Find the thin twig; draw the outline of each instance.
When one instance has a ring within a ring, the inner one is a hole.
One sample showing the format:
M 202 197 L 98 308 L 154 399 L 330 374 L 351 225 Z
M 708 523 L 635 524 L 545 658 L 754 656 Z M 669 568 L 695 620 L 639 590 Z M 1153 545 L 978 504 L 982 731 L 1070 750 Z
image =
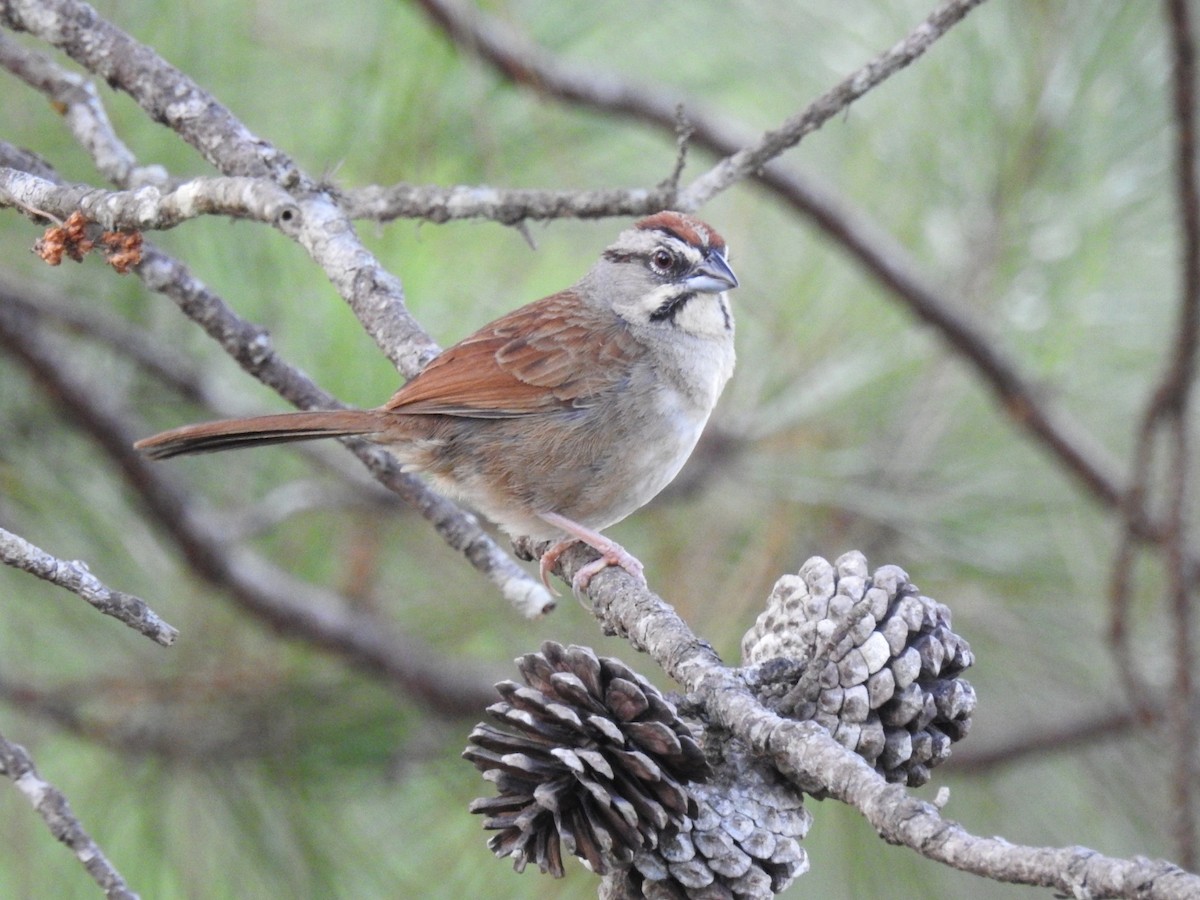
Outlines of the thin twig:
M 1008 735 L 985 746 L 968 743 L 960 749 L 957 745 L 945 768 L 949 773 L 979 775 L 1027 761 L 1031 758 L 1083 749 L 1093 749 L 1103 742 L 1126 739 L 1148 722 L 1155 723 L 1161 721 L 1163 705 L 1160 700 L 1147 709 L 1143 707 L 1103 710 L 1068 721 Z
M 852 74 L 777 128 L 764 134 L 756 141 L 721 160 L 708 172 L 696 179 L 680 193 L 677 205 L 686 212 L 697 209 L 736 182 L 745 179 L 798 143 L 806 135 L 816 130 L 829 119 L 846 109 L 855 101 L 918 58 L 983 0 L 949 0 L 935 10 L 903 40 Z
M 86 563 L 79 560 L 68 561 L 57 558 L 13 533 L 0 528 L 0 562 L 18 568 L 79 595 L 100 612 L 113 617 L 165 647 L 172 645 L 178 637 L 178 630 L 161 619 L 142 599 L 126 593 L 110 589 L 91 573 Z
M 150 184 L 162 186 L 169 181 L 166 171 L 162 166 L 139 166 L 134 155 L 116 134 L 92 81 L 66 69 L 47 56 L 24 46 L 5 35 L 0 34 L 0 66 L 43 93 L 62 110 L 63 117 L 76 140 L 92 158 L 99 172 L 111 182 L 123 188 L 130 188 Z
M 65 795 L 41 777 L 27 751 L 19 745 L 10 742 L 0 735 L 0 773 L 11 779 L 41 817 L 53 835 L 70 849 L 110 900 L 137 900 L 138 895 L 130 890 L 125 880 L 109 861 L 101 849 L 85 830 L 73 811 Z

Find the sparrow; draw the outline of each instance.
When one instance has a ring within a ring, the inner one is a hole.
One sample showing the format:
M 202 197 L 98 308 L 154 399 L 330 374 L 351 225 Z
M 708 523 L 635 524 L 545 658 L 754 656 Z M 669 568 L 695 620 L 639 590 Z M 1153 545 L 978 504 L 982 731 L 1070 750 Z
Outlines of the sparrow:
M 615 564 L 644 582 L 642 563 L 601 532 L 647 503 L 675 477 L 690 455 L 735 365 L 734 318 L 725 292 L 738 286 L 723 238 L 705 222 L 680 212 L 665 211 L 643 218 L 624 230 L 574 286 L 509 312 L 444 351 L 382 406 L 364 410 L 316 410 L 224 420 L 184 426 L 138 441 L 135 447 L 156 459 L 249 446 L 332 437 L 360 437 L 387 447 L 407 470 L 422 474 L 442 493 L 468 503 L 511 535 L 554 542 L 539 560 L 543 583 L 564 549 L 579 540 L 600 552 L 600 558 L 579 569 L 571 586 L 580 593 L 603 568 Z

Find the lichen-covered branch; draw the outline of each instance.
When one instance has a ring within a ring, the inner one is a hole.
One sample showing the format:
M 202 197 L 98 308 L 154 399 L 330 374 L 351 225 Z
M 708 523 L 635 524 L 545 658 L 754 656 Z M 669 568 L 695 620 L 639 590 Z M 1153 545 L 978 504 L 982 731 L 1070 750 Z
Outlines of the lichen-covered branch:
M 165 647 L 173 644 L 178 636 L 178 630 L 164 621 L 140 598 L 108 587 L 91 573 L 86 563 L 79 560 L 64 560 L 57 558 L 10 531 L 0 528 L 0 562 L 20 569 L 77 594 L 102 613 L 113 617 Z
M 130 191 L 106 191 L 83 185 L 64 185 L 10 168 L 0 168 L 0 207 L 12 207 L 36 213 L 47 213 L 64 220 L 74 211 L 79 211 L 89 220 L 107 229 L 138 230 L 166 230 L 199 216 L 214 215 L 251 219 L 273 224 L 297 214 L 296 206 L 290 195 L 269 181 L 243 177 L 209 177 L 183 182 L 168 191 L 150 184 Z
M 134 155 L 115 133 L 106 111 L 92 82 L 61 66 L 47 56 L 24 46 L 5 35 L 0 34 L 0 66 L 41 92 L 62 108 L 66 124 L 77 141 L 92 158 L 99 172 L 112 183 L 124 188 L 135 188 L 147 184 L 163 185 L 168 181 L 167 172 L 160 166 L 139 166 Z
M 449 187 L 402 184 L 387 186 L 374 185 L 343 190 L 340 195 L 344 209 L 351 218 L 385 222 L 397 219 L 419 219 L 441 224 L 453 220 L 481 218 L 509 225 L 517 225 L 525 221 L 570 218 L 584 219 L 616 216 L 641 217 L 671 206 L 674 200 L 674 190 L 668 185 L 650 188 L 610 189 L 567 191 L 560 190 L 508 189 L 486 186 L 466 185 Z
M 110 900 L 137 900 L 138 895 L 130 890 L 125 880 L 82 826 L 65 795 L 54 786 L 41 777 L 27 751 L 19 745 L 10 742 L 0 735 L 0 773 L 9 778 L 27 799 L 55 837 L 69 848 Z

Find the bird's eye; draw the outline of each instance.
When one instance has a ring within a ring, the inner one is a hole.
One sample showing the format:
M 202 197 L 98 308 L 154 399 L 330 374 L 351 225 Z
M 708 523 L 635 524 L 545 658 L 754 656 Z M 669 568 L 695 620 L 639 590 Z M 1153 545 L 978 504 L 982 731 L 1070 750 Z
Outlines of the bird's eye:
M 650 259 L 651 268 L 656 272 L 660 274 L 668 274 L 672 269 L 675 262 L 675 257 L 670 251 L 660 248 L 653 253 Z

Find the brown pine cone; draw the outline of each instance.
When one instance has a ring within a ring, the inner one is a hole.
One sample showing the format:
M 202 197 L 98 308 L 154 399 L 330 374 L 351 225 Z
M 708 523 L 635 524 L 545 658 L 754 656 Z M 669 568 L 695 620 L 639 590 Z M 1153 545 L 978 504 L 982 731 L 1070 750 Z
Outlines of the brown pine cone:
M 688 831 L 697 806 L 685 789 L 689 782 L 705 779 L 711 771 L 688 726 L 679 718 L 673 705 L 652 685 L 617 659 L 598 656 L 588 648 L 546 642 L 540 651 L 516 660 L 527 686 L 508 681 L 496 685 L 504 700 L 488 708 L 489 715 L 503 727 L 478 724 L 463 755 L 497 786 L 498 796 L 473 801 L 470 811 L 487 815 L 483 827 L 500 832 L 488 841 L 497 856 L 514 856 L 514 868 L 521 872 L 530 861 L 559 878 L 564 874 L 560 843 L 599 875 L 630 865 L 639 852 L 656 847 L 665 828 Z

